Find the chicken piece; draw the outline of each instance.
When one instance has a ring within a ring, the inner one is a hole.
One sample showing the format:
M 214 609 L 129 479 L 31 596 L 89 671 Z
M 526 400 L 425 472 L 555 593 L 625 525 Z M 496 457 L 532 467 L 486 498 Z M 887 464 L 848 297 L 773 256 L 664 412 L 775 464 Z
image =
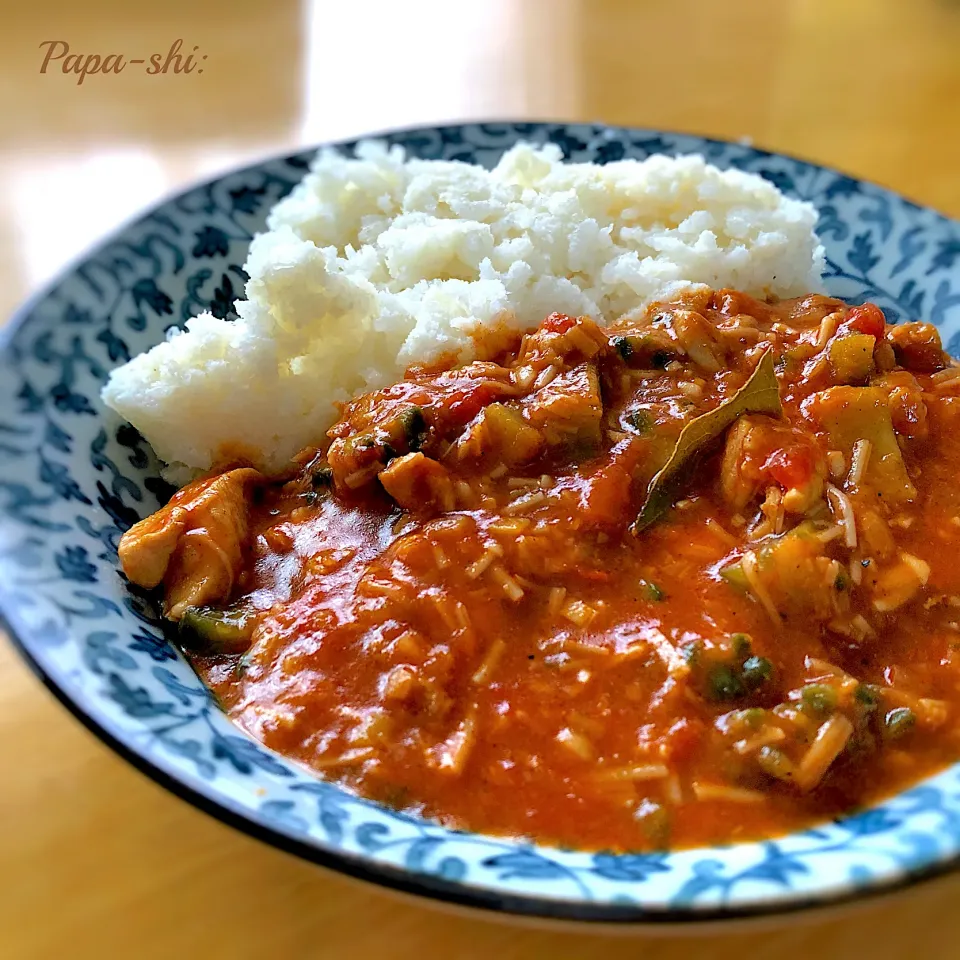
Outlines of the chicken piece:
M 698 366 L 710 373 L 717 373 L 722 368 L 723 349 L 716 339 L 716 328 L 697 312 L 690 310 L 676 310 L 672 313 L 671 322 L 679 343 L 690 359 Z
M 888 327 L 886 337 L 893 347 L 897 361 L 904 367 L 910 370 L 922 373 L 933 373 L 945 367 L 949 361 L 943 351 L 939 333 L 935 326 L 929 323 L 911 322 Z
M 915 556 L 901 551 L 898 558 L 890 565 L 871 564 L 868 574 L 864 578 L 864 584 L 872 595 L 872 603 L 875 610 L 884 613 L 897 609 L 920 595 L 929 580 L 930 568 L 926 562 Z
M 475 418 L 484 406 L 496 400 L 517 395 L 518 389 L 510 380 L 510 371 L 496 364 L 478 361 L 457 369 L 434 374 L 417 374 L 389 387 L 362 395 L 344 406 L 342 416 L 327 433 L 332 442 L 326 455 L 338 489 L 357 489 L 373 481 L 390 460 L 398 455 L 423 450 L 430 453 L 437 441 L 445 439 Z
M 762 415 L 751 415 L 740 418 L 728 433 L 721 468 L 721 490 L 725 501 L 735 512 L 740 512 L 774 481 L 784 490 L 781 502 L 787 513 L 799 514 L 807 512 L 823 495 L 827 467 L 820 452 L 810 439 L 787 426 Z
M 757 497 L 762 484 L 758 468 L 758 458 L 754 454 L 754 449 L 763 438 L 762 421 L 760 417 L 744 416 L 739 419 L 727 433 L 720 474 L 722 495 L 728 506 L 737 513 L 742 512 L 747 505 Z
M 248 537 L 247 497 L 251 487 L 263 479 L 253 468 L 239 468 L 220 475 L 199 480 L 178 491 L 165 507 L 131 527 L 120 540 L 119 557 L 124 572 L 133 583 L 151 590 L 163 583 L 165 589 L 165 616 L 177 622 L 188 607 L 228 601 L 240 569 L 243 549 Z
M 443 465 L 418 452 L 394 459 L 379 475 L 380 482 L 388 494 L 404 509 L 413 510 L 428 507 L 451 512 L 455 507 L 452 481 L 449 473 Z
M 184 508 L 171 505 L 184 491 L 180 491 L 166 507 L 142 520 L 129 529 L 121 538 L 118 549 L 118 554 L 123 571 L 131 582 L 151 590 L 161 584 L 181 537 L 187 531 L 187 512 Z
M 555 313 L 548 317 L 537 330 L 522 339 L 515 366 L 517 382 L 525 384 L 532 382 L 538 372 L 552 366 L 566 370 L 594 357 L 609 346 L 607 336 L 594 321 L 587 317 L 572 317 Z
M 806 297 L 783 301 L 775 305 L 770 305 L 752 300 L 743 312 L 759 317 L 763 315 L 762 310 L 772 311 L 777 318 L 793 327 L 811 329 L 819 327 L 823 320 L 831 314 L 848 309 L 847 305 L 841 300 L 819 294 L 811 294 Z M 734 294 L 734 296 L 745 296 L 742 294 Z
M 490 404 L 511 399 L 540 384 L 538 378 L 548 379 L 609 349 L 607 337 L 591 319 L 554 314 L 547 318 L 539 329 L 523 338 L 513 370 L 483 360 L 438 373 L 415 372 L 402 382 L 364 395 L 346 404 L 340 419 L 327 433 L 332 442 L 326 455 L 338 490 L 356 490 L 372 482 L 397 455 L 422 451 L 430 456 Z M 532 432 L 524 433 L 511 429 L 502 410 L 494 415 L 499 444 L 509 432 L 516 441 L 515 462 L 522 462 L 534 455 L 542 442 Z M 592 365 L 592 383 L 599 401 L 599 385 Z
M 597 445 L 600 440 L 600 427 L 603 411 L 598 374 L 595 365 L 586 362 L 565 373 L 559 375 L 524 400 L 524 415 L 530 424 L 541 431 L 548 445 Z
M 876 559 L 884 560 L 892 555 L 896 548 L 896 544 L 889 526 L 886 521 L 877 511 L 866 508 L 858 511 L 856 521 L 860 539 L 861 549 L 866 556 Z

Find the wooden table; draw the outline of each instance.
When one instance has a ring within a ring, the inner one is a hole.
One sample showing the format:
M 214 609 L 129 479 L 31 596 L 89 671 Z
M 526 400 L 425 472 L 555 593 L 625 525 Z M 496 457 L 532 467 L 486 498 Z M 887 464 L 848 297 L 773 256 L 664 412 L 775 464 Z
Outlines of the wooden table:
M 960 217 L 960 4 L 955 0 L 596 0 L 317 0 L 301 3 L 175 0 L 141 4 L 31 0 L 5 9 L 0 75 L 0 316 L 116 223 L 180 185 L 264 153 L 389 126 L 472 117 L 541 117 L 596 120 L 739 137 L 845 169 Z M 333 876 L 233 832 L 161 790 L 113 755 L 54 702 L 6 644 L 0 644 L 0 854 L 5 882 L 0 903 L 0 956 L 14 958 L 151 957 L 552 957 L 738 957 L 956 957 L 960 951 L 960 914 L 950 909 L 960 883 L 950 880 L 840 918 L 708 938 L 640 941 L 544 931 L 447 913 Z M 73 52 L 143 58 L 166 52 L 177 37 L 200 59 L 192 75 L 124 73 L 87 76 L 80 85 L 53 62 L 42 76 L 43 41 L 65 40 Z

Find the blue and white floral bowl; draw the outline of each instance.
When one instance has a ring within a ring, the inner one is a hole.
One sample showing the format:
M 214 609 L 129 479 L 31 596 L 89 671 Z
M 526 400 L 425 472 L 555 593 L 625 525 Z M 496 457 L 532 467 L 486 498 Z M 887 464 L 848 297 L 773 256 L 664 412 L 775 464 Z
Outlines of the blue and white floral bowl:
M 5 329 L 0 350 L 0 609 L 13 639 L 43 681 L 80 720 L 141 770 L 210 814 L 275 845 L 348 874 L 442 900 L 527 915 L 612 922 L 717 920 L 789 911 L 892 889 L 949 869 L 960 863 L 960 765 L 865 813 L 772 841 L 669 853 L 618 855 L 574 852 L 455 831 L 360 800 L 255 743 L 231 724 L 170 642 L 148 596 L 130 593 L 118 572 L 117 543 L 124 529 L 159 506 L 166 492 L 152 452 L 136 431 L 104 410 L 98 394 L 110 368 L 160 341 L 167 329 L 203 309 L 228 318 L 246 279 L 242 267 L 252 234 L 263 227 L 268 208 L 304 175 L 312 151 L 261 163 L 206 183 L 165 202 L 94 250 L 24 308 Z M 571 159 L 602 162 L 657 153 L 703 152 L 711 162 L 755 172 L 820 207 L 829 292 L 852 301 L 878 301 L 890 320 L 918 317 L 938 325 L 952 353 L 960 348 L 960 226 L 882 189 L 806 163 L 743 146 L 679 135 L 587 125 L 492 123 L 400 131 L 383 136 L 418 156 L 492 163 L 518 139 L 556 142 Z

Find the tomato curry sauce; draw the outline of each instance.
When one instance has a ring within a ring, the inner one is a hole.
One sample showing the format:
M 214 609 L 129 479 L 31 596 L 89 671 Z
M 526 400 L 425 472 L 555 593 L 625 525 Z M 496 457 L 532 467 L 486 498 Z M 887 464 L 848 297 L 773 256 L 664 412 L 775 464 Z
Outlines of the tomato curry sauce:
M 268 478 L 242 466 L 196 481 L 125 535 L 119 554 L 129 579 L 146 587 L 164 586 L 166 616 L 179 622 L 181 641 L 230 716 L 264 744 L 376 800 L 462 828 L 597 849 L 642 850 L 767 837 L 851 810 L 894 792 L 960 756 L 955 716 L 960 699 L 960 374 L 928 324 L 888 325 L 875 305 L 852 307 L 820 295 L 768 304 L 733 291 L 695 293 L 604 329 L 589 319 L 554 315 L 489 359 L 446 370 L 412 370 L 402 382 L 350 401 L 320 447 L 304 451 L 286 477 Z

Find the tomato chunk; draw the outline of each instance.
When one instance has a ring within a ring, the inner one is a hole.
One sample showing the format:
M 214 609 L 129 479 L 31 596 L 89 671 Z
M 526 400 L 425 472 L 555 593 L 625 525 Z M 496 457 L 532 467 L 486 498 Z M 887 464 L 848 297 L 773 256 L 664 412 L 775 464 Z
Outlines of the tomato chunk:
M 847 329 L 870 335 L 878 339 L 882 339 L 884 335 L 886 322 L 882 310 L 874 304 L 868 303 L 851 309 L 843 323 Z
M 497 390 L 486 383 L 474 383 L 467 381 L 463 386 L 450 391 L 444 403 L 450 426 L 460 426 L 469 422 L 487 405 L 497 396 Z
M 650 447 L 645 439 L 631 438 L 620 443 L 612 452 L 610 463 L 596 471 L 583 485 L 580 499 L 581 517 L 587 525 L 610 526 L 625 522 L 630 516 L 633 496 L 632 486 L 635 472 Z M 634 504 L 633 513 L 637 510 Z
M 576 320 L 567 315 L 559 313 L 553 313 L 545 319 L 540 329 L 551 332 L 561 334 L 566 332 L 576 325 Z
M 764 465 L 764 470 L 768 471 L 771 477 L 785 489 L 799 488 L 808 483 L 816 467 L 816 457 L 814 451 L 805 445 L 776 450 L 768 459 Z

